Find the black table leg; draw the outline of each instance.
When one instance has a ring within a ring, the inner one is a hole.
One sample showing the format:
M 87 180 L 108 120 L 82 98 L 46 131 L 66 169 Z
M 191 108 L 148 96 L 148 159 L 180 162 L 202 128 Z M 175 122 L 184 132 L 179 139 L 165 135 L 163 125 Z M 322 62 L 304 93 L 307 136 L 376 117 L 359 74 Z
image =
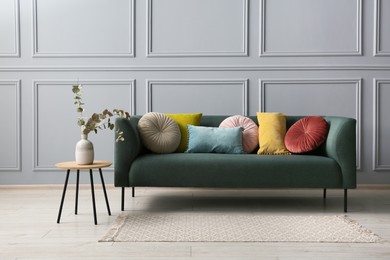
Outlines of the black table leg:
M 90 169 L 90 179 L 91 185 L 92 201 L 93 205 L 94 221 L 95 225 L 97 225 L 97 220 L 96 209 L 95 200 L 94 187 L 93 178 L 92 169 Z
M 57 220 L 57 223 L 60 223 L 60 220 L 62 212 L 63 205 L 66 192 L 68 182 L 70 171 L 68 168 L 67 173 L 64 185 L 62 197 L 60 206 Z
M 101 180 L 104 193 L 106 203 L 108 214 L 109 215 L 111 215 L 110 207 L 109 204 L 106 190 L 104 181 L 102 171 L 100 167 L 99 170 Z
M 79 185 L 79 176 L 80 170 L 77 170 L 76 185 L 76 191 L 75 206 L 75 215 L 79 214 L 78 213 L 78 201 Z

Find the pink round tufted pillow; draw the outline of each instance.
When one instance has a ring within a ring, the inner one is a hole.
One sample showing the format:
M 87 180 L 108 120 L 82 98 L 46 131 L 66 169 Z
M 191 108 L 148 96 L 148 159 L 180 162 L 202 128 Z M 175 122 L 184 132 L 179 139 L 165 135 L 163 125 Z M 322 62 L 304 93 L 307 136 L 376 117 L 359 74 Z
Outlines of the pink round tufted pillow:
M 251 119 L 247 117 L 239 115 L 235 115 L 229 117 L 222 121 L 219 127 L 224 128 L 242 127 L 243 129 L 243 137 L 242 135 L 243 143 L 243 149 L 245 153 L 250 153 L 254 151 L 258 146 L 259 143 L 258 138 L 258 127 L 256 123 Z
M 285 138 L 285 145 L 288 150 L 293 153 L 303 153 L 308 152 L 314 150 L 320 146 L 326 139 L 328 132 L 328 124 L 324 118 L 317 116 L 309 116 L 301 119 L 296 122 L 290 127 L 286 133 Z

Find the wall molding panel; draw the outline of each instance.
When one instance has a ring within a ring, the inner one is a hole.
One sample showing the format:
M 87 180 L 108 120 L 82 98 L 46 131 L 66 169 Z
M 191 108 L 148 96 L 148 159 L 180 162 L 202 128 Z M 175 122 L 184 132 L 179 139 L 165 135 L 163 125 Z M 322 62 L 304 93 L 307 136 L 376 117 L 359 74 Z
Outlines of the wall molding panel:
M 231 101 L 237 101 L 241 111 L 235 111 L 235 113 L 246 115 L 248 114 L 248 79 L 201 79 L 171 80 L 162 80 L 155 79 L 151 80 L 147 80 L 146 83 L 147 90 L 146 111 L 149 112 L 155 111 L 153 104 L 154 99 L 159 98 L 154 95 L 154 89 L 168 87 L 173 86 L 181 88 L 187 88 L 190 92 L 195 90 L 190 88 L 197 87 L 195 92 L 199 93 L 199 89 L 202 89 L 202 95 L 204 96 L 203 103 L 208 97 L 213 98 L 214 103 L 216 96 L 208 95 L 210 90 L 206 88 L 210 86 L 221 88 L 220 93 L 224 93 L 224 95 L 228 95 L 227 87 L 237 88 L 240 95 L 238 98 L 235 94 L 234 100 L 226 100 L 230 105 L 235 102 Z M 218 101 L 221 105 L 223 102 L 223 96 L 219 96 Z M 175 99 L 180 99 L 180 96 L 175 95 Z M 202 112 L 202 109 L 200 109 L 195 112 Z M 174 113 L 179 113 L 182 111 L 177 111 Z M 202 106 L 204 104 L 199 104 Z
M 1 142 L 2 157 L 0 160 L 0 172 L 7 171 L 21 171 L 21 107 L 20 84 L 20 80 L 6 80 L 0 79 L 0 86 L 0 105 L 1 111 L 8 111 L 7 113 L 3 113 L 2 133 Z M 11 88 L 12 90 L 5 91 L 4 88 Z
M 2 17 L 2 22 L 0 25 L 0 40 L 1 38 L 0 47 L 0 58 L 7 57 L 20 57 L 20 27 L 19 0 L 4 0 L 0 2 L 0 17 Z M 7 22 L 3 19 L 7 19 L 9 14 L 13 14 L 12 20 Z M 2 26 L 9 26 L 13 29 L 8 30 Z M 12 31 L 12 35 L 6 35 L 7 31 Z M 13 4 L 13 10 L 9 10 L 9 7 Z M 10 41 L 8 45 L 10 45 L 6 47 L 8 41 Z M 5 6 L 8 2 L 9 6 Z
M 389 132 L 387 128 L 381 129 L 382 125 L 389 127 L 390 123 L 390 119 L 386 122 L 381 116 L 382 115 L 388 114 L 388 110 L 382 109 L 381 107 L 382 103 L 380 98 L 384 96 L 384 93 L 381 93 L 381 89 L 384 88 L 390 89 L 390 78 L 388 79 L 374 79 L 374 93 L 373 112 L 374 110 L 373 121 L 373 171 L 379 171 L 390 170 L 390 160 L 385 164 L 380 161 L 382 142 L 385 142 L 384 147 L 389 147 L 386 144 L 387 140 L 390 140 L 390 134 L 385 134 Z M 388 149 L 383 153 L 384 157 L 389 157 L 390 151 Z M 385 100 L 389 100 L 390 96 L 386 96 Z M 390 94 L 390 91 L 389 92 L 386 94 Z
M 355 6 L 344 6 L 343 10 L 347 11 L 351 10 L 355 10 L 355 18 L 356 28 L 343 28 L 339 29 L 341 26 L 336 19 L 345 19 L 343 13 L 338 13 L 336 18 L 335 14 L 326 16 L 322 13 L 330 10 L 335 11 L 341 8 L 335 6 L 336 3 L 345 3 L 345 1 L 336 1 L 322 0 L 322 4 L 317 5 L 323 7 L 316 9 L 319 13 L 315 14 L 311 14 L 318 1 L 304 0 L 295 1 L 285 0 L 260 0 L 260 27 L 259 39 L 260 46 L 259 55 L 267 57 L 286 57 L 290 56 L 303 57 L 328 56 L 358 56 L 362 55 L 362 0 L 348 1 L 353 2 Z M 326 50 L 326 47 L 346 42 L 351 39 L 340 40 L 340 38 L 350 31 L 354 31 L 353 47 L 339 49 L 334 46 Z M 276 3 L 281 10 L 279 16 L 273 19 L 273 23 L 278 23 L 271 29 L 267 30 L 268 23 L 272 23 L 272 13 L 266 7 L 272 3 Z M 309 40 L 311 45 L 306 47 L 311 47 L 312 49 L 304 49 L 298 50 L 298 47 L 290 48 L 295 44 L 298 46 L 305 45 Z M 288 28 L 288 31 L 283 31 L 283 35 L 270 36 L 271 33 L 285 29 Z M 281 26 L 281 20 L 276 19 L 282 17 L 289 23 Z M 328 27 L 334 20 L 336 24 L 330 31 Z M 267 39 L 278 37 L 278 41 L 268 42 Z M 326 28 L 310 28 L 314 25 L 320 25 Z M 351 24 L 351 20 L 344 20 L 344 25 Z M 287 43 L 288 49 L 283 49 L 283 43 Z M 337 39 L 333 42 L 325 42 L 330 39 Z M 329 37 L 323 37 L 325 31 Z M 319 35 L 313 35 L 318 32 L 322 32 Z M 325 3 L 328 7 L 324 11 Z M 300 27 L 294 27 L 299 23 Z M 317 45 L 321 47 L 316 50 Z M 301 10 L 303 13 L 296 13 Z M 273 47 L 275 50 L 268 50 Z M 299 36 L 297 33 L 303 33 Z M 306 5 L 308 6 L 305 12 Z M 311 33 L 306 35 L 306 32 Z M 299 43 L 294 41 L 300 41 Z
M 39 155 L 40 153 L 40 130 L 42 126 L 38 123 L 40 122 L 39 117 L 41 116 L 39 113 L 39 105 L 43 102 L 40 97 L 39 89 L 43 86 L 54 86 L 58 87 L 65 86 L 69 86 L 69 93 L 71 93 L 70 88 L 73 85 L 78 83 L 84 85 L 93 86 L 110 85 L 110 87 L 121 86 L 125 86 L 128 88 L 130 95 L 128 98 L 129 107 L 124 109 L 128 111 L 132 116 L 135 111 L 135 80 L 120 80 L 111 79 L 107 80 L 39 80 L 34 80 L 33 83 L 34 88 L 33 113 L 34 122 L 33 139 L 33 171 L 52 171 L 59 170 L 54 167 L 54 162 L 51 164 L 41 164 Z M 73 101 L 73 94 L 70 94 L 69 104 L 71 105 L 69 113 L 70 114 L 74 112 L 74 116 L 71 117 L 72 121 L 71 122 L 73 127 L 71 131 L 75 130 L 80 131 L 77 129 L 76 120 L 78 115 L 75 113 Z M 87 116 L 90 116 L 94 111 L 89 110 L 87 103 L 86 108 Z M 110 110 L 116 107 L 108 107 Z M 76 142 L 80 139 L 72 140 Z M 109 170 L 111 170 L 114 168 L 110 167 Z M 53 133 L 53 137 L 57 134 Z M 76 145 L 74 143 L 72 146 Z
M 238 114 L 252 116 L 259 111 L 278 111 L 292 115 L 310 115 L 343 116 L 357 118 L 356 129 L 358 184 L 390 184 L 390 120 L 386 114 L 390 109 L 390 31 L 390 0 L 138 0 L 0 0 L 0 108 L 5 111 L 0 153 L 0 184 L 63 184 L 63 175 L 48 173 L 57 170 L 54 165 L 57 161 L 74 160 L 74 145 L 80 138 L 71 85 L 79 83 L 84 85 L 85 115 L 104 109 L 120 108 L 138 116 L 153 111 L 164 113 L 195 113 L 227 115 Z M 113 131 L 103 131 L 89 137 L 95 145 L 95 158 L 114 161 Z M 113 184 L 114 176 L 109 173 L 106 181 Z
M 135 29 L 134 0 L 118 0 L 114 6 L 110 0 L 102 0 L 98 1 L 90 0 L 80 2 L 76 0 L 64 0 L 55 2 L 38 0 L 33 0 L 33 19 L 32 23 L 33 41 L 33 57 L 92 57 L 96 58 L 103 57 L 114 57 L 118 58 L 123 57 L 134 57 L 135 41 Z M 74 14 L 68 13 L 61 15 L 68 10 L 59 9 L 66 7 Z M 77 24 L 70 23 L 75 19 L 79 21 Z M 59 12 L 52 14 L 52 10 L 62 10 Z M 56 27 L 52 24 L 62 25 Z M 112 12 L 112 16 L 107 14 Z M 59 19 L 65 19 L 63 22 Z M 109 24 L 112 28 L 107 27 Z M 61 30 L 61 34 L 57 33 Z
M 324 64 L 322 65 L 245 65 L 171 65 L 129 66 L 5 66 L 0 66 L 0 72 L 69 72 L 67 71 L 76 72 L 80 71 L 83 72 L 99 72 L 103 71 L 120 72 L 148 72 L 185 71 L 191 72 L 208 71 L 238 71 L 245 72 L 256 71 L 260 72 L 275 71 L 353 71 L 390 71 L 390 65 L 372 65 L 368 64 L 356 65 L 328 65 Z
M 362 79 L 339 79 L 335 78 L 319 79 L 294 79 L 263 79 L 259 80 L 259 111 L 264 112 L 269 112 L 266 108 L 266 90 L 267 86 L 272 87 L 272 85 L 285 85 L 290 88 L 306 86 L 314 85 L 321 86 L 321 89 L 325 89 L 327 86 L 331 86 L 344 87 L 353 86 L 353 93 L 350 94 L 355 97 L 354 100 L 355 104 L 353 104 L 354 116 L 357 122 L 356 133 L 357 155 L 357 169 L 359 170 L 361 167 L 361 142 L 362 138 L 361 133 L 361 112 L 362 108 L 361 95 L 361 85 Z M 326 106 L 328 106 L 328 99 L 326 102 Z M 337 90 L 335 87 L 332 91 Z M 324 108 L 325 112 L 328 108 Z M 339 93 L 334 93 L 335 96 Z M 344 105 L 350 105 L 349 103 Z M 323 114 L 329 116 L 329 114 Z
M 384 11 L 383 4 L 383 0 L 375 0 L 375 8 L 374 21 L 375 25 L 374 34 L 375 32 L 374 41 L 374 56 L 390 56 L 390 46 L 384 46 L 381 44 L 381 40 L 383 37 L 384 32 L 382 30 L 387 27 L 385 23 L 381 22 L 381 18 L 389 17 L 390 13 L 390 6 L 389 4 L 388 9 L 389 13 L 387 15 L 383 15 L 382 12 Z M 387 37 L 390 37 L 390 34 L 388 34 Z
M 193 0 L 189 1 L 171 0 L 159 2 L 160 6 L 156 6 L 155 0 L 148 0 L 147 5 L 147 57 L 223 57 L 248 56 L 248 23 L 249 17 L 248 0 Z M 234 18 L 239 20 L 240 26 L 234 25 L 234 29 L 230 28 L 226 31 L 226 25 Z M 223 45 L 237 40 L 236 39 L 240 40 L 238 48 L 231 46 Z M 164 12 L 164 17 L 167 21 L 154 17 L 155 13 L 161 13 Z M 189 10 L 195 16 L 191 18 L 185 16 L 182 13 L 190 15 Z M 170 10 L 166 10 L 168 4 L 175 4 Z M 197 12 L 193 12 L 189 7 L 196 7 Z M 236 18 L 237 14 L 233 15 L 237 10 L 242 12 Z M 178 41 L 176 49 L 171 47 Z M 158 46 L 164 43 L 169 46 Z M 170 20 L 168 22 L 168 17 L 175 17 Z M 234 35 L 228 35 L 233 32 L 238 34 Z M 232 41 L 223 40 L 230 38 Z M 182 27 L 187 25 L 187 29 Z M 219 21 L 222 19 L 226 21 Z

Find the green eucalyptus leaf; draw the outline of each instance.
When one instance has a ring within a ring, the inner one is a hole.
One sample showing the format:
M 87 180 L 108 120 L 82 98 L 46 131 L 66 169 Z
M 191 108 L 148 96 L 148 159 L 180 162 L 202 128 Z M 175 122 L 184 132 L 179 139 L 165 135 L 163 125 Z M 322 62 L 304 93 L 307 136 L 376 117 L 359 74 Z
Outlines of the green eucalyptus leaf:
M 79 126 L 81 126 L 85 125 L 85 123 L 84 119 L 80 118 L 77 123 L 78 123 Z
M 87 119 L 82 117 L 82 114 L 86 110 L 82 107 L 86 104 L 82 102 L 82 84 L 76 84 L 72 86 L 72 91 L 75 95 L 74 96 L 74 104 L 76 107 L 76 111 L 81 114 L 81 116 L 77 118 L 77 123 L 81 130 L 83 134 L 88 134 L 93 131 L 93 132 L 97 133 L 99 129 L 103 130 L 104 129 L 108 129 L 112 130 L 115 129 L 117 135 L 116 142 L 124 141 L 123 132 L 116 129 L 115 124 L 111 123 L 111 117 L 115 116 L 123 117 L 129 119 L 131 114 L 123 110 L 117 109 L 113 109 L 112 112 L 108 109 L 104 109 L 101 113 L 94 113 Z

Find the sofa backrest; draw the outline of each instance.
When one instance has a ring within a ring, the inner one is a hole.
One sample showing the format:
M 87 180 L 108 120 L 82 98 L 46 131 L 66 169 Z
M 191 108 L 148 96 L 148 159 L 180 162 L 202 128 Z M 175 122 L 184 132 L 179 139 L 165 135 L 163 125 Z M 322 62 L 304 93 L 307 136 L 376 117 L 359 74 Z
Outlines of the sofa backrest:
M 203 115 L 201 121 L 201 126 L 214 127 L 219 127 L 220 123 L 225 119 L 231 115 Z M 306 116 L 296 115 L 287 115 L 286 122 L 286 127 L 287 131 L 296 121 Z M 320 147 L 315 150 L 311 152 L 307 153 L 308 154 L 320 155 L 323 156 L 327 154 L 326 147 L 326 142 L 324 142 Z M 133 115 L 131 121 L 135 124 L 135 128 L 140 118 L 143 116 L 141 115 L 135 115 L 134 117 Z M 150 153 L 150 151 L 143 145 L 141 140 L 140 146 L 141 144 L 141 153 Z M 333 117 L 331 116 L 324 116 L 325 120 L 327 120 L 330 125 Z M 250 118 L 257 124 L 258 124 L 257 116 L 247 116 Z
M 201 121 L 201 125 L 203 126 L 214 127 L 218 127 L 223 120 L 230 116 L 231 115 L 203 115 Z M 292 116 L 288 115 L 287 118 L 286 123 L 286 127 L 287 129 L 293 124 L 300 119 L 304 117 L 305 116 Z M 252 119 L 257 125 L 258 123 L 257 116 L 246 116 Z M 137 123 L 142 116 L 143 115 L 136 115 L 131 118 L 136 119 Z
M 230 116 L 222 115 L 204 115 L 202 116 L 201 125 L 203 126 L 214 127 L 218 127 L 222 121 L 228 117 Z M 287 129 L 297 121 L 305 116 L 287 116 L 286 125 L 286 127 Z M 257 124 L 258 124 L 257 116 L 247 116 L 250 118 Z

